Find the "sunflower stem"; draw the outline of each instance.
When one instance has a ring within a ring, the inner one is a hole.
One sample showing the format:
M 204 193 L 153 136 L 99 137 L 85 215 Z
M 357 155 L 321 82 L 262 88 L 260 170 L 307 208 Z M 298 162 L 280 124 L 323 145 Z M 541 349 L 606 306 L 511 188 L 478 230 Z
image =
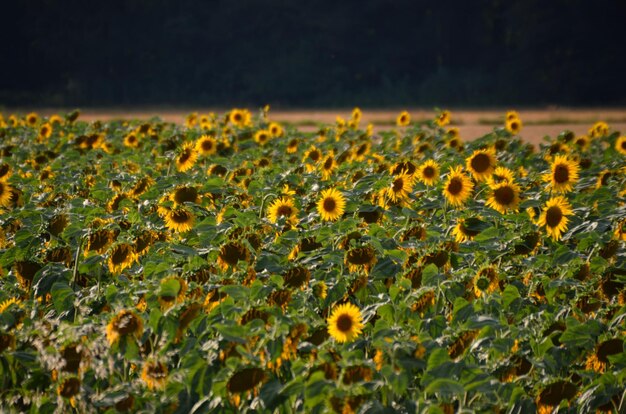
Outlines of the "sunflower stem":
M 264 209 L 264 205 L 266 201 L 267 198 L 271 196 L 276 197 L 277 197 L 276 194 L 272 193 L 267 193 L 262 199 L 259 212 L 259 218 L 262 218 Z
M 77 250 L 75 255 L 74 262 L 71 287 L 73 291 L 74 290 L 75 290 L 77 275 L 78 275 L 78 263 L 84 241 L 87 235 L 83 235 L 80 239 Z

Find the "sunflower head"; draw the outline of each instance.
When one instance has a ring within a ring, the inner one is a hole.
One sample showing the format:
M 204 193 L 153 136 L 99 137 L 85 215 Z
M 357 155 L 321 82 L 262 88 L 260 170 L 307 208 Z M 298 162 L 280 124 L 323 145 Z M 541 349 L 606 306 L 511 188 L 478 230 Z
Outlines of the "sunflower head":
M 341 217 L 344 214 L 346 202 L 345 198 L 341 192 L 334 188 L 333 188 L 322 191 L 321 196 L 317 204 L 317 210 L 323 221 L 334 221 Z
M 617 139 L 614 147 L 616 151 L 623 155 L 626 155 L 626 136 L 621 136 L 617 138 Z
M 275 122 L 270 122 L 267 129 L 272 137 L 280 137 L 284 135 L 284 130 L 282 126 L 279 123 Z
M 180 149 L 178 154 L 176 158 L 176 166 L 178 171 L 184 172 L 192 168 L 195 163 L 197 159 L 197 152 L 195 146 L 193 142 L 186 142 Z
M 246 246 L 239 242 L 235 241 L 236 242 L 229 242 L 221 246 L 218 256 L 218 262 L 219 266 L 223 269 L 228 269 L 228 267 L 235 267 L 238 263 L 240 261 L 248 262 L 250 259 L 250 253 Z
M 113 247 L 109 252 L 108 266 L 111 273 L 116 275 L 121 273 L 125 269 L 131 267 L 138 257 L 135 251 L 133 246 L 127 243 L 120 243 Z
M 482 149 L 480 150 L 475 150 L 471 156 L 466 159 L 466 167 L 467 169 L 477 181 L 486 181 L 491 176 L 495 169 L 496 165 L 495 151 L 492 149 Z
M 369 271 L 377 261 L 376 252 L 372 246 L 367 245 L 365 246 L 352 248 L 346 252 L 344 262 L 349 268 L 350 272 L 356 272 L 362 269 L 366 272 L 370 272 Z
M 473 282 L 474 295 L 478 298 L 485 294 L 489 294 L 494 292 L 499 289 L 499 280 L 496 268 L 493 266 L 487 266 L 482 268 L 478 271 L 474 277 Z
M 465 219 L 460 217 L 457 221 L 457 223 L 452 232 L 455 237 L 456 242 L 461 243 L 469 240 L 473 240 L 481 231 L 485 223 L 480 220 L 476 218 Z
M 272 135 L 269 130 L 267 130 L 261 129 L 263 130 L 258 130 L 254 135 L 254 141 L 258 143 L 258 144 L 262 146 L 266 144 L 271 139 Z
M 449 124 L 451 119 L 451 116 L 450 111 L 446 110 L 442 110 L 436 117 L 435 122 L 439 127 L 443 127 Z
M 218 143 L 214 136 L 206 135 L 202 135 L 196 142 L 195 147 L 196 151 L 200 154 L 204 156 L 214 155 L 217 151 L 217 147 Z
M 229 393 L 234 394 L 240 394 L 252 390 L 267 379 L 268 377 L 264 370 L 254 367 L 249 368 L 245 368 L 238 371 L 233 374 L 228 381 L 226 387 Z
M 406 111 L 403 111 L 397 116 L 396 121 L 396 125 L 400 127 L 404 127 L 409 125 L 411 120 L 410 114 Z
M 413 189 L 413 180 L 412 176 L 405 172 L 400 174 L 392 176 L 392 179 L 390 185 L 387 189 L 386 196 L 391 202 L 396 203 L 406 200 L 408 200 L 409 196 Z
M 568 158 L 566 155 L 556 155 L 551 164 L 551 169 L 550 173 L 544 175 L 544 181 L 548 182 L 548 184 L 552 192 L 563 194 L 572 190 L 574 185 L 578 181 L 579 173 L 579 163 Z
M 473 184 L 470 178 L 462 172 L 462 167 L 459 166 L 455 168 L 450 167 L 450 171 L 446 182 L 444 185 L 444 195 L 449 203 L 453 206 L 457 207 L 463 205 L 470 197 L 473 190 Z
M 297 216 L 298 210 L 295 206 L 293 200 L 289 197 L 282 197 L 273 201 L 270 205 L 268 209 L 268 218 L 270 222 L 275 223 L 281 218 L 285 219 L 287 223 L 294 225 L 297 223 Z
M 519 195 L 521 190 L 518 185 L 513 182 L 504 181 L 490 186 L 491 194 L 485 204 L 490 207 L 491 207 L 502 214 L 505 214 L 510 211 L 517 212 L 520 199 Z
M 176 303 L 183 302 L 187 288 L 187 284 L 185 280 L 178 276 L 170 276 L 161 280 L 158 296 L 158 300 L 161 305 L 162 309 L 168 309 Z
M 574 213 L 567 199 L 561 195 L 556 197 L 552 197 L 546 204 L 537 222 L 538 226 L 542 227 L 545 226 L 548 234 L 555 240 L 559 240 L 563 232 L 567 231 L 568 218 L 566 218 Z
M 518 135 L 521 130 L 523 125 L 521 119 L 517 118 L 512 118 L 514 119 L 507 119 L 505 123 L 505 127 L 507 131 L 514 135 Z
M 430 159 L 426 161 L 417 168 L 416 176 L 418 180 L 428 186 L 432 186 L 436 184 L 439 179 L 440 170 L 439 165 L 435 160 Z
M 178 207 L 167 212 L 164 218 L 166 227 L 173 231 L 184 233 L 192 229 L 194 225 L 195 219 L 195 215 L 190 211 L 183 207 Z
M 142 370 L 141 378 L 146 385 L 150 390 L 160 390 L 164 388 L 167 382 L 168 372 L 167 366 L 160 362 L 154 361 L 148 361 L 144 363 Z
M 143 322 L 141 318 L 132 311 L 127 310 L 123 310 L 113 317 L 106 328 L 106 335 L 109 342 L 112 345 L 117 342 L 122 338 L 129 337 L 133 337 L 138 340 L 143 334 Z
M 360 335 L 364 327 L 362 315 L 358 307 L 350 303 L 345 303 L 334 308 L 331 315 L 327 320 L 328 326 L 328 333 L 339 343 L 350 342 Z

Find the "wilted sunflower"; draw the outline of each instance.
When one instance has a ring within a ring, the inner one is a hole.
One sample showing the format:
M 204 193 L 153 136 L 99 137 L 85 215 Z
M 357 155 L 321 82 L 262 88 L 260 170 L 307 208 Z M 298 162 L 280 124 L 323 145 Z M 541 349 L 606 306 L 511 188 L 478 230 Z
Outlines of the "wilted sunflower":
M 361 313 L 358 307 L 350 303 L 346 303 L 335 307 L 334 308 L 331 315 L 327 320 L 329 335 L 333 337 L 336 341 L 341 343 L 354 341 L 353 340 L 361 333 L 364 326 Z
M 466 159 L 466 167 L 467 169 L 477 181 L 486 181 L 491 176 L 495 169 L 496 165 L 495 151 L 492 149 L 482 149 L 480 150 L 475 150 L 471 156 Z
M 561 195 L 548 200 L 538 220 L 537 225 L 541 227 L 546 226 L 547 233 L 555 240 L 559 240 L 563 232 L 567 230 L 568 216 L 572 215 L 573 213 L 572 209 L 567 199 Z
M 158 300 L 162 309 L 168 309 L 176 303 L 183 302 L 187 288 L 187 282 L 179 276 L 170 276 L 161 280 L 158 296 Z
M 160 362 L 152 361 L 148 361 L 144 363 L 142 370 L 141 378 L 150 390 L 160 390 L 164 388 L 167 382 L 168 371 L 167 366 Z
M 202 135 L 196 142 L 195 147 L 196 151 L 202 155 L 207 156 L 215 154 L 217 150 L 217 143 L 216 139 L 212 136 L 206 135 Z
M 608 357 L 612 355 L 620 354 L 624 352 L 624 344 L 623 339 L 617 338 L 610 339 L 597 344 L 594 351 L 589 356 L 586 361 L 586 369 L 595 371 L 599 373 L 604 373 L 609 362 Z
M 338 219 L 344 214 L 346 201 L 342 193 L 334 188 L 333 188 L 322 191 L 321 196 L 317 204 L 317 210 L 323 221 L 333 221 Z
M 432 186 L 436 184 L 439 179 L 440 170 L 439 165 L 435 160 L 430 159 L 425 162 L 418 167 L 415 176 L 421 182 L 428 186 Z
M 228 269 L 229 266 L 234 268 L 240 260 L 241 261 L 248 262 L 250 259 L 250 253 L 246 247 L 246 246 L 238 242 L 229 242 L 221 246 L 218 256 L 218 265 L 224 270 Z
M 409 113 L 407 111 L 403 111 L 397 116 L 396 121 L 396 125 L 400 127 L 404 127 L 409 125 L 411 120 Z
M 258 130 L 254 135 L 254 141 L 258 143 L 258 144 L 262 146 L 264 145 L 269 141 L 271 137 L 271 133 L 267 130 Z
M 441 127 L 445 126 L 449 124 L 451 119 L 451 115 L 449 111 L 445 110 L 436 115 L 435 123 L 440 127 Z
M 138 340 L 143 334 L 143 322 L 141 318 L 132 311 L 126 310 L 122 310 L 110 320 L 106 328 L 106 333 L 107 339 L 111 345 L 117 342 L 122 338 L 127 337 L 133 337 Z
M 345 265 L 349 267 L 350 272 L 357 272 L 362 269 L 368 273 L 377 261 L 376 252 L 373 247 L 369 246 L 363 246 L 361 247 L 355 247 L 347 251 L 345 255 L 344 261 Z
M 559 380 L 547 386 L 541 391 L 536 399 L 537 411 L 538 414 L 551 414 L 554 410 L 554 408 L 560 405 L 562 400 L 571 401 L 576 396 L 578 389 L 576 385 L 568 381 Z
M 626 136 L 619 136 L 616 141 L 614 147 L 621 155 L 626 155 Z
M 401 173 L 401 174 L 393 176 L 391 184 L 386 190 L 386 196 L 394 203 L 409 199 L 409 194 L 413 191 L 413 179 L 409 174 L 405 173 Z
M 140 142 L 137 136 L 134 132 L 131 132 L 124 137 L 124 146 L 131 148 L 138 148 Z
M 11 204 L 12 194 L 12 187 L 4 181 L 0 181 L 0 206 L 3 207 L 9 207 Z
M 320 170 L 322 174 L 322 180 L 329 180 L 332 175 L 333 171 L 338 168 L 337 160 L 336 162 L 333 151 L 330 151 L 323 159 L 319 166 Z
M 454 206 L 460 206 L 464 204 L 466 200 L 470 197 L 473 190 L 473 184 L 470 178 L 462 172 L 462 166 L 458 166 L 455 168 L 450 167 L 450 171 L 446 182 L 444 185 L 444 195 L 450 204 Z
M 298 211 L 295 206 L 293 200 L 289 197 L 282 197 L 273 201 L 268 208 L 268 218 L 270 222 L 275 223 L 280 219 L 278 218 L 284 217 L 287 223 L 294 225 L 298 222 L 297 215 Z
M 245 368 L 238 371 L 233 374 L 228 381 L 226 387 L 229 393 L 233 394 L 237 394 L 253 390 L 257 386 L 267 379 L 267 374 L 261 369 L 253 367 L 249 368 Z
M 73 376 L 68 378 L 67 378 L 58 386 L 57 390 L 57 394 L 62 397 L 67 398 L 72 398 L 80 392 L 81 382 L 79 378 Z
M 193 142 L 186 142 L 182 146 L 178 155 L 176 158 L 177 171 L 184 172 L 192 168 L 195 163 L 197 159 L 197 153 Z
M 169 211 L 164 218 L 166 227 L 173 231 L 180 232 L 186 232 L 192 229 L 195 221 L 195 215 L 190 211 L 183 207 L 179 207 Z
M 186 203 L 200 203 L 200 198 L 198 194 L 198 190 L 192 186 L 179 186 L 169 195 L 169 199 L 176 205 L 180 205 Z
M 476 274 L 473 279 L 473 290 L 475 297 L 480 298 L 484 294 L 489 294 L 494 292 L 499 289 L 499 280 L 497 272 L 494 266 L 487 266 L 480 269 Z
M 578 181 L 579 175 L 579 166 L 578 162 L 568 159 L 567 156 L 557 154 L 551 164 L 551 172 L 543 175 L 544 181 L 548 182 L 550 187 L 553 192 L 562 194 L 570 191 L 573 189 L 573 185 Z
M 132 245 L 125 243 L 120 243 L 112 248 L 109 252 L 109 258 L 108 263 L 109 271 L 113 274 L 117 274 L 121 273 L 124 269 L 129 268 L 136 261 L 138 257 L 134 250 L 134 248 Z
M 504 181 L 498 184 L 490 185 L 491 193 L 485 204 L 490 207 L 491 207 L 502 214 L 505 214 L 509 211 L 517 212 L 520 199 L 519 195 L 521 190 L 518 185 L 513 182 Z

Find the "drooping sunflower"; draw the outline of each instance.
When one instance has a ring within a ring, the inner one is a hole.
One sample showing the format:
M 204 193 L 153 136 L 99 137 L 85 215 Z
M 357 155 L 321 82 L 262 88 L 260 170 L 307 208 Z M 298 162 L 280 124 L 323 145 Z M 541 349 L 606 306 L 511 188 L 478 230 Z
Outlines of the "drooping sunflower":
M 215 154 L 217 150 L 217 143 L 216 139 L 212 136 L 208 135 L 202 135 L 196 142 L 195 147 L 196 151 L 202 155 L 207 156 Z
M 230 267 L 236 267 L 238 263 L 240 261 L 248 262 L 250 259 L 250 253 L 246 246 L 239 242 L 235 241 L 233 242 L 229 242 L 221 246 L 218 256 L 218 264 L 224 271 Z
M 342 193 L 334 188 L 333 188 L 322 191 L 321 196 L 317 204 L 317 210 L 323 221 L 332 221 L 336 220 L 342 216 L 345 210 L 346 200 Z
M 262 369 L 254 367 L 248 367 L 250 368 L 245 368 L 238 371 L 233 374 L 228 381 L 226 387 L 229 393 L 234 394 L 238 394 L 250 391 L 266 380 L 268 377 L 266 373 Z
M 167 366 L 160 362 L 152 361 L 148 361 L 144 363 L 142 370 L 141 378 L 146 385 L 150 390 L 160 390 L 164 388 L 167 382 L 168 372 Z
M 180 205 L 186 203 L 199 203 L 200 199 L 198 191 L 195 187 L 191 186 L 179 186 L 169 195 L 169 199 L 174 202 L 175 206 Z
M 608 364 L 610 364 L 608 357 L 612 355 L 620 354 L 624 352 L 624 344 L 622 339 L 618 338 L 613 338 L 597 344 L 594 351 L 589 356 L 586 361 L 586 369 L 601 373 L 605 372 Z
M 164 218 L 166 227 L 173 231 L 180 232 L 186 232 L 192 229 L 195 221 L 195 215 L 190 211 L 183 207 L 179 207 L 168 211 Z
M 122 310 L 110 320 L 106 328 L 106 333 L 107 339 L 111 345 L 117 342 L 122 338 L 127 337 L 133 337 L 138 340 L 143 334 L 143 322 L 141 318 L 132 311 L 128 310 Z
M 521 190 L 519 186 L 513 182 L 503 181 L 502 183 L 490 185 L 491 193 L 485 204 L 490 207 L 491 207 L 502 214 L 505 214 L 509 211 L 517 212 L 520 199 L 519 195 Z
M 131 267 L 138 257 L 134 250 L 134 248 L 132 245 L 125 243 L 120 243 L 113 247 L 109 252 L 109 256 L 108 263 L 109 271 L 113 274 L 119 274 L 125 269 Z
M 587 135 L 582 135 L 577 137 L 574 141 L 574 144 L 579 150 L 584 152 L 585 151 L 589 148 L 590 144 L 590 139 Z
M 575 397 L 578 392 L 578 387 L 574 384 L 568 381 L 559 380 L 548 385 L 540 392 L 536 399 L 537 411 L 538 414 L 551 414 L 556 407 L 560 405 L 562 400 L 570 401 Z
M 463 173 L 461 165 L 454 168 L 450 167 L 450 171 L 446 182 L 444 185 L 444 195 L 451 205 L 457 207 L 463 205 L 470 196 L 473 190 L 473 184 L 471 180 L 467 175 Z
M 386 197 L 394 203 L 397 203 L 408 199 L 410 194 L 413 189 L 413 180 L 411 176 L 406 173 L 401 174 L 391 177 L 393 178 L 390 186 L 386 190 Z
M 362 315 L 358 307 L 350 303 L 344 303 L 346 304 L 336 306 L 333 310 L 331 316 L 327 319 L 329 335 L 333 337 L 336 341 L 341 343 L 350 342 L 360 335 L 364 327 Z
M 332 175 L 333 171 L 337 169 L 338 165 L 334 155 L 334 151 L 330 151 L 323 159 L 319 167 L 322 174 L 322 180 L 329 180 Z
M 455 236 L 455 242 L 461 243 L 469 240 L 473 240 L 479 233 L 480 235 L 480 230 L 472 226 L 468 223 L 475 224 L 473 223 L 480 220 L 475 219 L 468 221 L 463 218 L 459 218 L 456 225 L 451 233 Z
M 620 154 L 625 155 L 626 155 L 626 136 L 621 136 L 616 140 L 615 144 L 615 148 Z
M 475 297 L 480 298 L 484 294 L 489 294 L 494 292 L 499 289 L 499 280 L 497 272 L 495 266 L 487 266 L 480 269 L 476 274 L 473 279 L 473 290 Z
M 410 115 L 407 111 L 403 111 L 397 116 L 396 121 L 396 125 L 400 127 L 404 127 L 409 125 L 411 120 Z
M 128 193 L 130 197 L 139 197 L 149 189 L 155 182 L 149 175 L 138 180 Z
M 439 164 L 435 160 L 429 159 L 418 167 L 415 175 L 419 181 L 423 183 L 428 186 L 433 186 L 438 182 L 440 173 Z
M 81 384 L 80 379 L 74 376 L 72 376 L 63 380 L 63 381 L 57 388 L 57 394 L 62 397 L 72 399 L 80 392 Z
M 176 303 L 183 302 L 187 288 L 187 282 L 179 276 L 170 276 L 161 280 L 159 292 L 157 296 L 162 309 L 168 309 Z
M 182 146 L 178 155 L 176 158 L 177 171 L 184 172 L 192 168 L 195 163 L 197 159 L 197 153 L 193 142 L 186 142 Z
M 367 273 L 370 271 L 377 261 L 376 252 L 373 247 L 368 245 L 366 246 L 352 248 L 345 253 L 344 264 L 348 267 L 350 272 L 357 272 L 362 269 Z
M 262 146 L 266 144 L 270 139 L 272 137 L 271 133 L 267 130 L 261 129 L 263 130 L 258 130 L 254 135 L 254 141 L 258 143 L 258 144 Z
M 435 122 L 439 127 L 443 127 L 449 124 L 451 119 L 451 115 L 449 111 L 447 110 L 442 110 L 436 117 Z
M 482 149 L 480 150 L 475 150 L 466 160 L 466 167 L 467 169 L 477 181 L 486 181 L 494 171 L 496 166 L 495 150 L 491 149 Z
M 567 230 L 568 216 L 572 215 L 573 213 L 571 206 L 566 198 L 562 196 L 557 196 L 548 200 L 536 224 L 541 227 L 545 226 L 548 234 L 555 240 L 559 240 L 563 232 Z
M 11 205 L 11 201 L 13 192 L 12 191 L 12 187 L 4 181 L 0 181 L 0 206 L 3 207 L 8 207 Z
M 556 193 L 563 194 L 572 190 L 574 185 L 578 180 L 579 176 L 579 166 L 578 162 L 568 159 L 568 157 L 563 155 L 556 155 L 551 164 L 551 172 L 543 175 L 544 181 L 548 182 L 551 190 Z
M 3 164 L 0 164 L 0 181 L 6 182 L 11 176 L 12 174 L 12 169 L 10 165 L 5 163 L 1 163 Z

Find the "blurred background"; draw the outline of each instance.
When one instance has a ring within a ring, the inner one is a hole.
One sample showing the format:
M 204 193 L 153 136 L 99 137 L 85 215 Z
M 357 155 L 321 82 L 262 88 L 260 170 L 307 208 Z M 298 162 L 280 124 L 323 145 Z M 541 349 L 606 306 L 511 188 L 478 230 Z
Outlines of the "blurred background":
M 0 50 L 0 107 L 67 106 L 97 107 L 116 106 L 258 107 L 268 103 L 274 108 L 332 108 L 358 105 L 365 108 L 456 106 L 468 107 L 525 106 L 622 106 L 626 104 L 626 2 L 622 0 L 528 0 L 515 2 L 500 0 L 446 1 L 376 0 L 299 2 L 291 0 L 186 1 L 132 0 L 107 2 L 36 0 L 22 0 L 3 5 Z

